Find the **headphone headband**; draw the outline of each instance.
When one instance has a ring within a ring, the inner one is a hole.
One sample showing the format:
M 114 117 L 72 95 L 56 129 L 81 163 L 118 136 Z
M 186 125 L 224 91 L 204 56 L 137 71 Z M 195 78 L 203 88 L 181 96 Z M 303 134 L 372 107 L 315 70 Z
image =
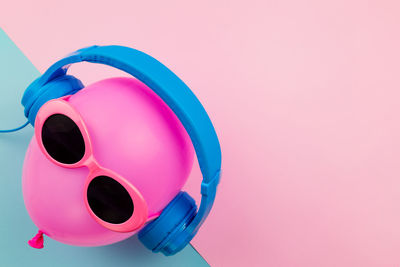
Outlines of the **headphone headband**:
M 221 163 L 221 154 L 220 145 L 214 128 L 209 117 L 202 105 L 186 84 L 164 65 L 152 57 L 142 52 L 131 48 L 120 46 L 93 46 L 81 49 L 54 63 L 32 86 L 37 87 L 42 86 L 49 82 L 66 74 L 68 69 L 71 64 L 83 61 L 108 65 L 114 67 L 130 74 L 145 84 L 157 94 L 171 109 L 177 116 L 188 133 L 194 146 L 203 178 L 201 189 L 202 198 L 199 210 L 197 214 L 185 231 L 187 234 L 187 238 L 191 238 L 197 231 L 209 213 L 214 202 L 217 186 L 219 182 Z

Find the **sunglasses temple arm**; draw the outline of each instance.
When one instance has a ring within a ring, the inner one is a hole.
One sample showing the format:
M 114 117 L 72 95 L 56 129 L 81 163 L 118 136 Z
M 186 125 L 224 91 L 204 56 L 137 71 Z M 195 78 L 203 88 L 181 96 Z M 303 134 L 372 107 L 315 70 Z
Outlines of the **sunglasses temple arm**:
M 153 214 L 151 214 L 149 215 L 147 221 L 145 222 L 149 222 L 155 219 L 161 215 L 161 211 Z

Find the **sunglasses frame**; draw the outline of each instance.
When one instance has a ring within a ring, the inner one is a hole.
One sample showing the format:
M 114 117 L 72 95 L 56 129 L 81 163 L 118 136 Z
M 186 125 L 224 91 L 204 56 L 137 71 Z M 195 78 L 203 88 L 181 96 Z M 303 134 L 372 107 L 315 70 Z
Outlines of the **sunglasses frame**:
M 99 165 L 94 156 L 90 136 L 86 126 L 79 112 L 71 105 L 67 102 L 70 96 L 64 96 L 64 97 L 48 101 L 38 111 L 34 127 L 36 140 L 42 152 L 50 161 L 59 166 L 66 168 L 73 168 L 86 167 L 90 170 L 84 185 L 84 203 L 91 216 L 94 218 L 97 223 L 110 230 L 118 232 L 131 232 L 140 228 L 148 221 L 155 218 L 148 218 L 148 208 L 145 200 L 137 188 L 124 178 L 116 173 Z M 134 206 L 134 211 L 130 218 L 126 221 L 119 224 L 115 224 L 104 221 L 95 214 L 90 207 L 87 197 L 87 192 L 90 182 L 98 176 L 107 176 L 113 179 L 125 188 L 130 196 Z M 70 164 L 61 163 L 52 158 L 44 146 L 42 139 L 42 129 L 44 124 L 49 117 L 56 114 L 60 114 L 68 117 L 77 125 L 84 140 L 85 148 L 84 156 L 78 162 Z

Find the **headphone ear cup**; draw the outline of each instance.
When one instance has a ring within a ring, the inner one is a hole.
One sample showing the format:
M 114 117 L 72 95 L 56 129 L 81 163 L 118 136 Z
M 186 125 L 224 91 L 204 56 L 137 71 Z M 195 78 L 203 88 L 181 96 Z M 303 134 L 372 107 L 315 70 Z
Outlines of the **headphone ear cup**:
M 196 214 L 197 208 L 196 204 L 193 198 L 189 196 L 186 192 L 180 192 L 168 205 L 162 212 L 159 217 L 144 227 L 138 234 L 139 239 L 144 245 L 146 247 L 154 252 L 161 252 L 166 255 L 172 255 L 181 250 L 190 242 L 191 238 L 182 238 L 182 235 L 188 224 L 192 221 Z
M 25 115 L 32 126 L 34 126 L 36 115 L 39 110 L 41 106 L 50 100 L 73 94 L 81 90 L 84 86 L 80 80 L 71 75 L 63 75 L 37 88 L 36 84 L 39 78 L 32 83 L 26 90 L 24 94 L 21 102 L 25 109 Z

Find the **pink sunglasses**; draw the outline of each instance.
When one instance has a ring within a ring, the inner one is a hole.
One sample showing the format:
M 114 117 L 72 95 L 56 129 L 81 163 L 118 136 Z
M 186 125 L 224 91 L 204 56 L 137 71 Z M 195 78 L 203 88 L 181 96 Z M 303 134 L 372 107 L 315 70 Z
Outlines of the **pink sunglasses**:
M 41 150 L 50 161 L 62 167 L 69 168 L 77 168 L 85 166 L 89 169 L 89 174 L 86 180 L 84 188 L 84 200 L 86 208 L 97 223 L 110 230 L 120 232 L 132 232 L 142 227 L 148 219 L 148 210 L 147 205 L 143 197 L 140 193 L 131 183 L 121 176 L 114 172 L 100 166 L 94 157 L 90 137 L 82 118 L 76 109 L 71 106 L 67 101 L 70 96 L 65 97 L 49 101 L 42 106 L 37 115 L 34 128 L 37 141 Z

